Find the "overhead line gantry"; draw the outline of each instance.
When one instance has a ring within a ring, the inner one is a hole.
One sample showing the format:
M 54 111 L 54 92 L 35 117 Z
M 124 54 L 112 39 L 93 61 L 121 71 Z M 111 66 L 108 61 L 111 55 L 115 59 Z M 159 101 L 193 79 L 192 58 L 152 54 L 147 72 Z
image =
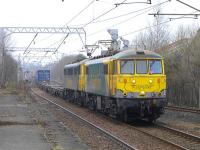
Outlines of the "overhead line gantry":
M 30 51 L 35 52 L 53 52 L 57 49 L 55 48 L 29 48 Z M 18 52 L 22 51 L 25 51 L 26 49 L 26 47 L 5 47 L 5 50 L 9 52 L 15 52 L 20 51 Z
M 52 34 L 50 33 L 61 34 L 68 34 L 66 35 L 74 34 L 78 34 L 81 39 L 84 43 L 85 45 L 86 43 L 86 31 L 81 27 L 77 28 L 71 27 L 0 27 L 0 29 L 2 29 L 10 34 L 7 35 L 9 35 L 15 33 L 33 33 L 37 34 L 42 33 L 48 33 Z M 84 40 L 83 40 L 81 35 L 84 35 Z M 35 36 L 37 36 L 36 34 Z
M 24 54 L 29 52 L 27 51 L 30 50 L 30 47 L 32 43 L 33 43 L 35 38 L 36 38 L 38 34 L 42 33 L 43 34 L 61 34 L 66 34 L 65 39 L 71 34 L 78 34 L 83 44 L 83 46 L 86 45 L 86 33 L 83 27 L 76 28 L 72 27 L 0 27 L 0 29 L 4 29 L 3 30 L 8 33 L 7 34 L 6 36 L 8 36 L 15 33 L 35 33 L 35 35 L 25 50 L 24 53 Z M 54 52 L 56 52 L 60 47 L 63 42 L 62 40 L 61 43 L 57 48 Z M 81 36 L 82 35 L 84 36 Z
M 0 27 L 1 28 L 2 28 L 6 31 L 7 31 L 11 33 L 47 33 L 66 34 L 70 33 L 68 34 L 85 34 L 85 32 L 84 28 L 80 28 L 66 27 Z

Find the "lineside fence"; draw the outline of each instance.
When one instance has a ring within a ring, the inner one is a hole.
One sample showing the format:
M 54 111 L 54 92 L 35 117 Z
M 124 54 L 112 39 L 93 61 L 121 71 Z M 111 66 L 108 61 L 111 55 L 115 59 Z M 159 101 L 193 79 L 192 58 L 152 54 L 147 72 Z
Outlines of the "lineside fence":
M 168 81 L 167 95 L 168 103 L 173 105 L 187 107 L 192 107 L 200 109 L 200 82 L 187 82 L 180 84 L 175 83 L 177 82 Z

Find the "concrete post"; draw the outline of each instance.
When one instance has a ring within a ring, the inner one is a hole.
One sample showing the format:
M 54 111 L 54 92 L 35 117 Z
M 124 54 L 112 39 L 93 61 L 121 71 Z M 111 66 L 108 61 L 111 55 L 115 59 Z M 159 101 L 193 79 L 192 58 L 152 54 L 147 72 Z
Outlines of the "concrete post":
M 199 110 L 200 108 L 200 85 L 199 87 Z

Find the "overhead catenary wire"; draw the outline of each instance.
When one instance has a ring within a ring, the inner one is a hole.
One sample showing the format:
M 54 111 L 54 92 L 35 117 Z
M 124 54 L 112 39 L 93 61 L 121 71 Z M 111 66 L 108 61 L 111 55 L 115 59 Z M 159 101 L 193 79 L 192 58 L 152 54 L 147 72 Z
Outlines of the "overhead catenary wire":
M 90 24 L 95 20 L 96 20 L 101 17 L 107 14 L 117 8 L 117 6 L 115 6 L 115 7 L 110 9 L 97 17 L 93 19 L 87 23 L 86 23 L 82 26 L 85 27 Z
M 64 42 L 65 40 L 69 35 L 69 32 L 62 40 L 62 41 L 56 49 L 54 53 L 52 54 L 55 54 Z
M 180 3 L 181 3 L 191 8 L 200 12 L 200 10 L 184 2 L 179 0 L 175 0 L 178 1 Z
M 123 5 L 136 4 L 151 4 L 151 0 L 147 0 L 146 2 L 142 1 L 144 2 L 139 1 L 141 2 L 137 1 L 139 2 L 131 2 L 121 3 L 117 3 L 114 5 Z
M 91 24 L 91 23 L 98 23 L 98 22 L 101 22 L 102 20 L 100 20 L 98 21 L 98 19 L 95 18 L 95 20 L 94 21 L 92 20 L 92 22 L 88 24 Z M 161 24 L 163 24 L 171 21 L 162 22 Z M 130 34 L 125 34 L 125 36 Z M 141 29 L 146 30 L 144 28 Z M 141 30 L 140 28 L 139 30 Z M 110 18 L 107 18 L 110 19 Z M 133 34 L 133 33 L 130 33 Z M 97 20 L 95 21 L 95 20 Z M 108 21 L 110 21 L 108 20 Z M 134 17 L 134 16 L 133 16 Z M 113 18 L 114 18 L 114 17 Z M 106 20 L 106 19 L 105 19 Z M 112 20 L 112 19 L 111 19 Z M 134 31 L 133 31 L 134 32 Z M 137 31 L 138 32 L 138 31 Z
M 125 36 L 133 34 L 147 29 L 158 26 L 159 25 L 168 23 L 174 21 L 172 19 L 174 18 L 171 18 L 167 21 L 165 21 L 158 24 L 146 27 L 140 29 L 130 32 L 120 35 L 121 36 Z M 194 12 L 189 13 L 192 14 L 198 12 L 198 10 Z M 182 17 L 183 19 L 185 16 L 185 14 L 183 14 Z M 166 1 L 162 3 L 166 3 L 167 1 L 170 2 L 169 0 Z M 180 16 L 179 20 L 181 18 Z M 90 36 L 89 34 L 88 36 Z M 193 18 L 192 17 L 192 19 L 193 19 Z M 195 17 L 195 19 L 196 19 L 196 18 Z
M 92 0 L 88 5 L 85 6 L 87 7 L 85 7 L 70 19 L 63 27 L 68 25 L 70 23 L 80 15 L 82 14 L 80 13 L 82 13 L 92 5 L 96 0 Z M 61 45 L 60 43 L 58 47 L 60 47 L 64 41 L 65 40 L 68 36 L 68 35 L 64 37 L 64 40 L 63 39 L 62 37 L 59 41 L 58 41 L 54 43 L 54 45 L 61 42 Z M 56 52 L 58 50 L 57 48 Z M 54 52 L 53 54 L 55 54 Z
M 173 13 L 151 13 L 148 15 L 159 16 L 165 16 L 163 15 L 167 16 L 171 16 L 169 15 L 174 16 L 181 16 L 179 15 L 188 16 L 199 16 L 200 14 L 196 14 L 186 13 L 175 13 L 177 14 Z
M 27 52 L 29 48 L 34 41 L 38 34 L 37 32 L 35 35 L 25 50 L 23 54 L 27 53 L 25 52 L 30 53 L 28 52 Z
M 200 10 L 184 2 L 180 0 L 175 0 L 178 2 L 182 4 L 195 10 L 197 10 L 195 12 L 191 13 L 157 13 L 159 12 L 155 13 L 150 13 L 149 15 L 157 16 L 162 15 L 168 16 L 166 15 L 170 16 L 168 15 L 177 16 L 181 15 L 184 16 L 194 16 L 193 19 L 197 19 L 197 18 L 200 14 L 195 14 L 193 13 L 200 12 Z M 182 17 L 179 17 L 177 18 L 174 19 L 179 19 L 184 18 Z M 192 17 L 183 17 L 185 18 L 190 18 Z
M 95 18 L 94 18 L 90 21 L 87 23 L 83 25 L 83 29 L 85 27 L 94 21 L 98 19 L 112 11 L 118 7 L 119 6 L 116 6 L 103 13 Z M 97 1 L 95 0 L 92 1 L 82 10 L 76 15 L 71 19 L 70 18 L 70 22 L 69 20 L 65 25 L 69 24 L 71 22 L 76 18 L 84 11 L 92 4 L 93 4 L 93 2 Z M 122 3 L 123 3 L 128 0 L 123 0 Z M 58 40 L 61 41 L 62 41 L 62 39 Z
M 170 21 L 176 19 L 198 19 L 198 17 L 196 16 L 192 17 L 181 17 L 169 18 Z
M 63 25 L 64 28 L 66 26 L 70 23 L 80 15 L 82 14 L 80 13 L 82 13 L 87 9 L 96 1 L 98 0 L 93 0 L 88 4 L 84 7 L 84 8 L 71 18 L 68 22 Z M 39 42 L 43 41 L 53 36 L 55 34 L 53 34 L 49 35 L 49 36 L 44 38 L 39 41 L 36 42 Z M 61 42 L 63 38 L 62 38 L 58 41 L 57 42 L 57 43 Z
M 159 25 L 164 24 L 172 21 L 169 20 L 167 21 L 165 21 L 158 24 L 146 27 L 140 29 L 127 33 L 120 35 L 121 36 L 125 36 L 133 34 L 147 29 L 158 26 Z
M 96 0 L 99 2 L 104 3 L 108 5 L 113 5 L 113 3 L 109 2 L 105 0 L 106 1 L 102 0 Z
M 131 19 L 135 19 L 134 18 L 143 14 L 149 11 L 150 10 L 146 11 L 131 17 L 120 22 L 116 24 L 112 25 L 109 27 L 107 27 L 98 31 L 95 32 L 88 35 L 89 36 L 87 37 L 92 36 L 105 31 L 107 29 L 112 28 L 116 26 L 124 23 L 131 20 Z
M 140 29 L 130 32 L 120 35 L 121 36 L 125 36 L 133 34 L 147 29 L 158 26 L 159 25 L 168 23 L 174 21 L 172 20 L 167 20 L 169 21 L 165 21 L 160 23 L 159 24 L 146 27 Z M 197 12 L 196 10 L 195 12 L 191 12 L 193 13 Z M 184 16 L 185 15 L 181 16 L 184 17 Z M 90 35 L 89 34 L 89 36 L 90 36 Z
M 131 14 L 132 14 L 145 10 L 150 8 L 151 7 L 146 7 L 146 8 L 134 11 L 120 15 L 113 17 L 108 18 L 106 19 L 93 22 L 94 23 L 98 23 L 108 21 L 122 17 L 127 16 Z
M 94 3 L 96 0 L 91 1 L 88 5 L 72 18 L 62 27 L 67 26 L 69 23 L 72 22 L 74 19 L 77 18 L 82 12 L 85 11 L 92 3 Z M 62 45 L 63 42 L 65 42 L 63 41 L 63 37 L 62 38 L 60 38 L 60 40 L 59 40 L 49 46 L 55 45 L 61 42 L 61 44 L 59 44 L 59 48 Z M 66 39 L 68 36 L 65 36 L 65 38 L 64 39 Z M 52 35 L 49 36 L 48 38 L 51 37 Z M 55 54 L 54 52 L 53 54 Z M 61 41 L 62 41 L 62 42 Z
M 119 22 L 110 26 L 111 27 L 107 27 L 105 28 L 90 34 L 87 36 L 92 36 L 104 31 L 108 28 L 112 28 L 113 27 L 124 23 L 131 20 L 132 19 L 133 19 L 138 16 L 142 15 L 155 8 L 158 6 L 162 5 L 168 2 L 168 0 L 163 2 L 162 2 L 149 7 L 135 11 L 135 13 L 138 12 L 142 11 L 144 12 L 142 12 L 140 13 L 131 17 L 129 17 L 129 18 Z M 145 10 L 147 11 L 143 11 L 143 10 Z
M 92 0 L 90 3 L 79 12 L 68 21 L 64 26 L 66 26 L 70 23 L 75 19 L 82 13 L 92 5 L 96 0 Z
M 119 2 L 118 5 L 114 5 L 116 6 L 112 8 L 102 14 L 95 18 L 94 18 L 90 21 L 88 23 L 82 24 L 83 26 L 84 27 L 92 23 L 96 20 L 112 11 L 115 9 L 121 4 L 125 3 L 127 0 L 123 0 L 120 4 Z M 92 5 L 95 1 L 99 1 L 97 0 L 92 0 L 91 2 L 78 13 L 67 22 L 64 26 L 66 26 L 79 16 L 79 15 Z M 52 36 L 51 34 L 49 37 L 48 35 L 48 37 L 41 40 L 39 41 L 42 41 Z M 60 43 L 58 42 L 63 40 L 61 38 L 57 43 Z M 149 2 L 148 4 L 150 4 Z M 133 11 L 132 13 L 134 13 Z
M 84 27 L 88 25 L 94 21 L 109 13 L 118 7 L 118 5 L 114 5 L 116 6 L 103 13 L 95 18 L 92 19 L 92 20 L 82 26 Z M 71 17 L 73 18 L 69 20 L 65 25 L 69 24 L 71 22 L 76 18 L 84 11 L 92 4 L 97 0 L 94 0 L 92 1 L 83 9 L 77 14 L 73 17 Z M 124 0 L 120 3 L 123 3 L 127 1 L 128 0 Z M 57 42 L 56 43 L 63 41 L 61 40 L 63 39 L 61 39 Z M 59 45 L 61 45 L 60 43 Z
M 148 7 L 145 8 L 130 12 L 123 14 L 117 16 L 104 19 L 95 21 L 94 20 L 91 24 L 99 23 L 108 21 L 120 18 L 126 16 L 139 12 L 150 8 L 155 6 L 156 5 L 152 6 Z M 75 25 L 78 26 L 82 26 L 85 24 L 77 24 L 79 25 Z M 160 4 L 155 4 L 157 5 L 161 5 L 163 3 L 158 3 Z
M 104 16 L 114 10 L 119 6 L 115 5 L 116 6 L 112 8 L 101 14 L 95 18 L 94 18 L 90 21 L 82 26 L 83 28 L 90 24 L 94 21 L 102 17 L 103 16 Z M 124 0 L 120 3 L 123 3 L 128 0 Z
M 120 35 L 121 36 L 125 36 L 137 33 L 138 32 L 145 30 L 150 28 L 155 27 L 159 25 L 165 24 L 173 21 L 177 19 L 172 20 L 172 18 L 168 20 L 155 25 L 150 26 L 146 27 L 133 31 Z M 193 12 L 191 13 L 196 13 L 197 11 Z M 181 16 L 184 18 L 185 16 L 186 15 Z
M 141 13 L 131 17 L 132 18 L 129 18 L 118 23 L 114 25 L 112 25 L 112 27 L 123 23 L 130 20 L 131 19 L 132 19 L 147 12 L 151 10 L 152 9 L 156 8 L 156 7 L 168 2 L 170 1 L 168 0 L 165 1 L 160 3 L 158 3 L 152 6 L 146 8 L 140 9 L 142 10 L 138 10 L 134 13 L 142 11 L 147 9 L 148 10 Z M 104 29 L 101 30 L 94 33 L 88 35 L 87 37 L 90 36 L 97 34 L 97 32 L 99 32 L 98 33 L 106 30 Z

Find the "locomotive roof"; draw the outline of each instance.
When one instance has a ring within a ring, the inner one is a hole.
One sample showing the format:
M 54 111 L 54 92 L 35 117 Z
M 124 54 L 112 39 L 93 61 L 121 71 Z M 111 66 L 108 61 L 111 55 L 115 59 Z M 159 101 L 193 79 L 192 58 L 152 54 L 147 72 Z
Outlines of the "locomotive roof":
M 131 49 L 129 50 L 125 50 L 118 53 L 112 56 L 111 57 L 111 58 L 116 59 L 124 59 L 139 58 L 162 58 L 162 56 L 152 51 L 146 50 L 138 51 Z
M 85 59 L 79 62 L 74 63 L 65 65 L 64 68 L 64 69 L 67 68 L 76 67 L 85 62 L 90 59 Z
M 146 50 L 138 51 L 131 49 L 127 50 L 121 51 L 117 53 L 114 55 L 100 58 L 92 59 L 88 61 L 85 62 L 86 66 L 87 65 L 95 63 L 102 63 L 103 60 L 105 62 L 110 60 L 111 59 L 136 59 L 140 58 L 138 59 L 143 58 L 141 59 L 146 58 L 163 58 L 162 56 L 152 51 Z
M 64 69 L 65 68 L 76 67 L 83 63 L 85 63 L 87 65 L 95 63 L 102 63 L 103 60 L 105 62 L 110 60 L 111 59 L 129 59 L 146 58 L 163 58 L 162 56 L 152 51 L 146 50 L 138 51 L 131 49 L 122 51 L 119 52 L 114 55 L 95 59 L 85 59 L 79 62 L 71 64 L 65 65 Z

